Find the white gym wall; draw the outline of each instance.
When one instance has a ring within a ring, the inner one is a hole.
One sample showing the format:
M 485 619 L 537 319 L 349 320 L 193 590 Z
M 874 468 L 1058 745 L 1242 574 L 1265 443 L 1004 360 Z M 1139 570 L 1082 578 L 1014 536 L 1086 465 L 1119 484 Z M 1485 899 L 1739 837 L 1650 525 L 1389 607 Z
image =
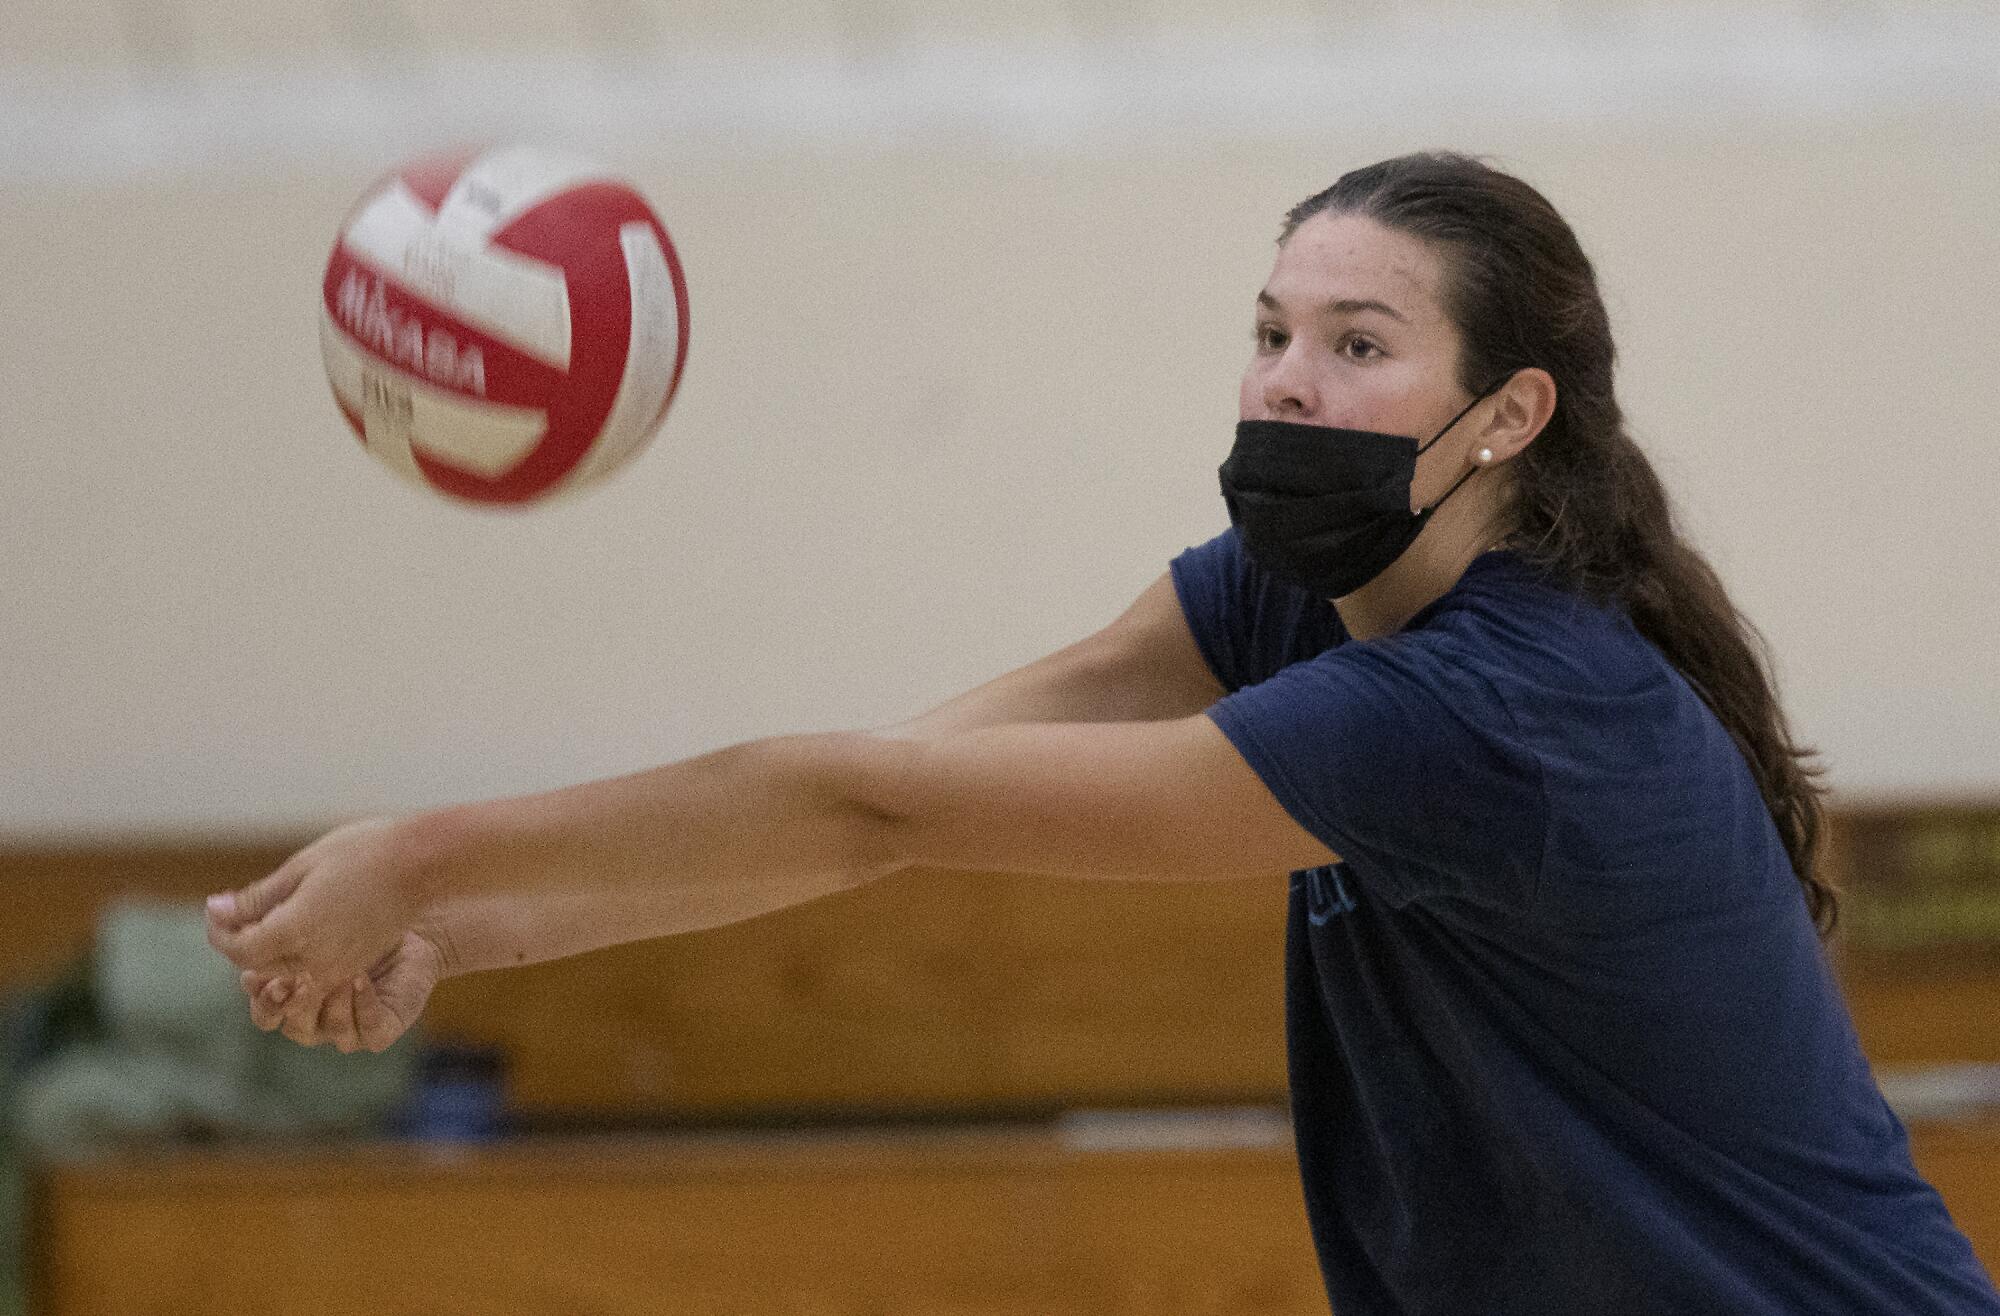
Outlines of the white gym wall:
M 1227 525 L 1214 471 L 1228 448 L 1251 311 L 1283 210 L 1348 168 L 1417 147 L 1486 153 L 1547 192 L 1597 261 L 1621 347 L 1623 402 L 1698 538 L 1776 649 L 1786 704 L 1845 796 L 1968 794 L 2000 788 L 2000 369 L 2000 13 L 1989 3 L 1422 3 L 1347 13 L 1294 1 L 1250 26 L 1220 0 L 931 7 L 879 4 L 274 5 L 122 0 L 8 0 L 0 38 L 0 835 L 279 831 L 633 769 L 759 735 L 891 722 L 1083 635 L 1112 618 L 1178 551 Z M 359 449 L 326 393 L 315 330 L 319 275 L 337 221 L 375 174 L 416 149 L 514 138 L 582 148 L 608 158 L 651 194 L 681 249 L 694 310 L 687 376 L 663 433 L 632 468 L 574 501 L 516 512 L 476 511 L 406 487 Z

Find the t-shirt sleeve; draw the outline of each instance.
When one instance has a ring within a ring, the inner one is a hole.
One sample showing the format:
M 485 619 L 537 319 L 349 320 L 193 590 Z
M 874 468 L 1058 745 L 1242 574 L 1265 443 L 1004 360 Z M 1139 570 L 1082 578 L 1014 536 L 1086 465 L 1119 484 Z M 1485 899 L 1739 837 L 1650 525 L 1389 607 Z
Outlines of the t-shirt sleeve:
M 1232 527 L 1199 546 L 1190 547 L 1170 561 L 1170 571 L 1182 609 L 1197 645 L 1212 672 L 1225 689 L 1234 692 L 1255 679 L 1247 676 L 1248 612 L 1245 603 L 1252 593 L 1251 567 Z
M 1395 904 L 1452 897 L 1518 910 L 1531 901 L 1541 872 L 1548 808 L 1542 766 L 1491 683 L 1458 655 L 1446 637 L 1419 632 L 1361 644 L 1346 644 L 1290 666 L 1217 702 L 1207 712 L 1294 819 L 1344 859 L 1359 881 Z
M 1170 572 L 1184 613 L 1202 655 L 1224 689 L 1232 692 L 1265 679 L 1286 665 L 1344 641 L 1346 634 L 1332 605 L 1260 571 L 1232 527 L 1203 544 L 1187 549 L 1170 562 Z

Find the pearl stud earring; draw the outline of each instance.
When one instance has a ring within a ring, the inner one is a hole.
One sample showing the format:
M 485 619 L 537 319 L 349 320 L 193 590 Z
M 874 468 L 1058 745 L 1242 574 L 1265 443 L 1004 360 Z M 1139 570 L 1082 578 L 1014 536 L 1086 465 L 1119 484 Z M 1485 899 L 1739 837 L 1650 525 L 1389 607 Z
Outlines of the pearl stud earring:
M 1476 461 L 1482 465 L 1490 463 L 1494 459 L 1494 454 L 1490 448 L 1481 448 L 1476 455 Z

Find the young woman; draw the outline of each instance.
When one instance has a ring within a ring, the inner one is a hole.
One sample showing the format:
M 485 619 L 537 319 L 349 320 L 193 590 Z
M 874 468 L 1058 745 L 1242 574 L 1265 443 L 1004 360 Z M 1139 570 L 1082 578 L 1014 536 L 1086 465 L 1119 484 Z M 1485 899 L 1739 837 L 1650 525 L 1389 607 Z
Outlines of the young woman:
M 1556 211 L 1524 183 L 1460 155 L 1405 156 L 1352 173 L 1290 213 L 1258 307 L 1235 444 L 1220 473 L 1232 529 L 1187 553 L 1112 627 L 898 729 L 756 741 L 625 778 L 333 831 L 251 888 L 211 900 L 211 940 L 240 967 L 258 1025 L 347 1050 L 384 1047 L 416 1018 L 437 979 L 742 919 L 915 866 L 1097 878 L 1246 876 L 1293 870 L 1286 971 L 1291 1091 L 1307 1211 L 1334 1310 L 1362 1313 L 2000 1314 L 2000 1299 L 1908 1154 L 1904 1131 L 1877 1092 L 1820 948 L 1835 900 L 1814 874 L 1821 791 L 1779 708 L 1756 635 L 1674 524 L 1659 481 L 1625 432 L 1612 384 L 1613 344 L 1591 266 Z

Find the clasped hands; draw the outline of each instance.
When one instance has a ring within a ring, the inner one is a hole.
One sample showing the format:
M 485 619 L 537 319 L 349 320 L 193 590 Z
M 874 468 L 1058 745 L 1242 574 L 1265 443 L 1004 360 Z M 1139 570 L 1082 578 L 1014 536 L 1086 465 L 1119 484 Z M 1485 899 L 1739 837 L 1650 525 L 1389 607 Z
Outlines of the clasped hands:
M 337 828 L 296 853 L 271 874 L 239 890 L 209 896 L 206 907 L 207 938 L 237 968 L 255 1025 L 266 1032 L 276 1029 L 303 1046 L 330 1044 L 343 1053 L 384 1050 L 416 1022 L 447 966 L 442 937 L 424 916 L 411 853 L 395 823 L 374 819 Z

